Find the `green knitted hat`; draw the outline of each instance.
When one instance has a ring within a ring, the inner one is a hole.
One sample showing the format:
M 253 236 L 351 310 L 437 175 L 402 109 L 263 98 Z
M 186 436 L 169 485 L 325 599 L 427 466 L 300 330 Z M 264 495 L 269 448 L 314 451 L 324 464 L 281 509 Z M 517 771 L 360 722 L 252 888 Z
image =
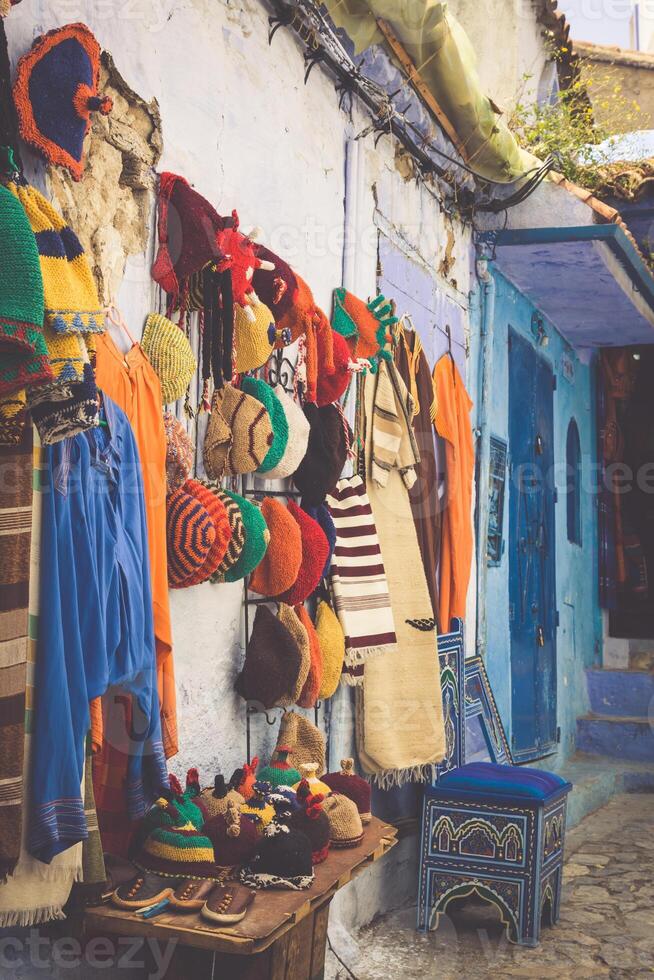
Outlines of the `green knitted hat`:
M 269 765 L 261 768 L 258 773 L 258 780 L 269 782 L 274 789 L 280 786 L 287 786 L 291 787 L 301 781 L 301 775 L 298 770 L 291 766 L 288 762 L 288 757 L 291 751 L 289 747 L 285 746 L 278 746 Z
M 250 574 L 263 558 L 267 550 L 270 534 L 261 510 L 256 504 L 231 491 L 224 491 L 240 508 L 245 536 L 244 544 L 237 561 L 225 574 L 224 581 L 229 582 L 235 582 Z
M 250 377 L 243 377 L 241 384 L 241 389 L 261 402 L 267 411 L 272 425 L 273 433 L 273 441 L 258 471 L 264 473 L 278 466 L 287 447 L 289 435 L 289 429 L 285 411 L 280 400 L 269 385 L 263 380 Z
M 44 307 L 43 285 L 38 251 L 35 237 L 20 201 L 5 186 L 0 185 L 0 397 L 11 395 L 23 388 L 53 380 L 53 374 L 48 362 L 47 351 L 43 335 Z

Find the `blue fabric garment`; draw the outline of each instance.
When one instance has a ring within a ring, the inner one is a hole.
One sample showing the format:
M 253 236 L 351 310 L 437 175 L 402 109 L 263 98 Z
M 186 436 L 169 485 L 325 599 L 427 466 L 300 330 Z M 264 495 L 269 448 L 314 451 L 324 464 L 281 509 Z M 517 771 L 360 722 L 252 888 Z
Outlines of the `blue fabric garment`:
M 104 410 L 107 426 L 92 429 L 45 449 L 42 527 L 39 629 L 35 678 L 35 725 L 32 752 L 29 851 L 44 863 L 87 836 L 81 791 L 85 737 L 90 725 L 89 702 L 115 685 L 135 695 L 127 789 L 130 816 L 137 819 L 168 782 L 161 738 L 146 521 L 140 463 L 132 430 L 125 414 L 105 395 Z
M 556 774 L 547 771 L 521 766 L 500 765 L 493 763 L 479 762 L 468 764 L 450 771 L 439 778 L 437 786 L 438 789 L 473 791 L 483 798 L 484 793 L 488 794 L 527 798 L 543 801 L 554 795 L 571 789 L 571 784 Z

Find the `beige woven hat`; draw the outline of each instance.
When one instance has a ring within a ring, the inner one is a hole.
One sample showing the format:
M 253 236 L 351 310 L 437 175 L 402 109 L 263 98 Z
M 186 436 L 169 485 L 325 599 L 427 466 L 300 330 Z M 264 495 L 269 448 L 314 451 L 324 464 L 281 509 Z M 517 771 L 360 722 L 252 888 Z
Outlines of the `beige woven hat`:
M 323 801 L 322 807 L 329 820 L 331 846 L 338 848 L 356 847 L 363 839 L 363 825 L 356 804 L 348 798 L 342 795 L 333 793 Z
M 261 465 L 272 443 L 273 431 L 268 412 L 259 400 L 230 385 L 226 385 L 221 389 L 216 389 L 212 397 L 211 416 L 206 433 L 203 454 L 205 470 L 211 479 L 219 480 L 224 476 L 253 472 Z

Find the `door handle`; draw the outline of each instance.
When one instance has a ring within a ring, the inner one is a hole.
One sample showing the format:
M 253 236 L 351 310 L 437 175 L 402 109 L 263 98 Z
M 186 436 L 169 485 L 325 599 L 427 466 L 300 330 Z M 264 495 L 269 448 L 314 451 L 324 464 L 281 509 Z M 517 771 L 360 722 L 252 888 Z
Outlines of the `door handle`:
M 538 647 L 544 647 L 545 643 L 545 637 L 543 628 L 540 624 L 537 628 L 537 643 Z

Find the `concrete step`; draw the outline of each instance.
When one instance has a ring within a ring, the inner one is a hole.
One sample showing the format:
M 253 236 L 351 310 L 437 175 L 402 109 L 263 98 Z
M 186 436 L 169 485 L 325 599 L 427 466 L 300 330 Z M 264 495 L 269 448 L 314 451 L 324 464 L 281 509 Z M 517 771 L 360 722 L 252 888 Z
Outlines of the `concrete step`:
M 630 792 L 645 792 L 654 793 L 654 763 L 627 762 L 605 757 L 578 752 L 559 770 L 559 774 L 573 783 L 573 789 L 568 798 L 567 815 L 567 824 L 569 828 L 578 825 L 587 815 L 603 806 L 617 793 Z
M 629 665 L 630 669 L 654 672 L 654 649 L 650 650 L 632 650 L 629 654 Z
M 602 716 L 592 713 L 577 719 L 577 732 L 576 745 L 578 751 L 620 759 L 654 764 L 654 728 L 647 720 L 638 717 L 618 716 Z
M 654 714 L 654 674 L 645 671 L 629 670 L 610 670 L 595 668 L 586 671 L 587 683 L 591 709 L 594 714 L 605 716 L 626 716 L 647 719 Z

